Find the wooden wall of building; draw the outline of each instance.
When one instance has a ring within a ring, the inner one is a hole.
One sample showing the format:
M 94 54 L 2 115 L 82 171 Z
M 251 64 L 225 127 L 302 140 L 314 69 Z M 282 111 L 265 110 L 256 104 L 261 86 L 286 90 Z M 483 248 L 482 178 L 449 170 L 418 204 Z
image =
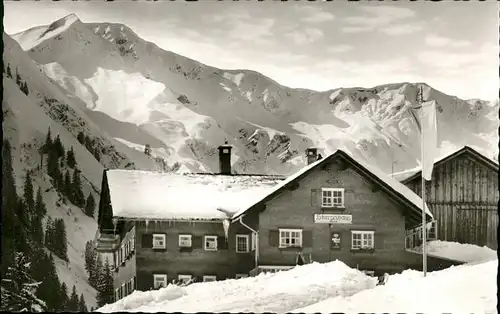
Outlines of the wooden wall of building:
M 426 182 L 426 201 L 437 221 L 438 231 L 438 239 L 446 241 L 452 241 L 475 244 L 481 246 L 486 245 L 491 248 L 497 249 L 498 210 L 499 193 L 498 188 L 498 171 L 479 161 L 474 156 L 463 154 L 441 164 L 437 164 L 433 170 L 432 180 Z M 421 177 L 419 176 L 404 184 L 421 196 Z

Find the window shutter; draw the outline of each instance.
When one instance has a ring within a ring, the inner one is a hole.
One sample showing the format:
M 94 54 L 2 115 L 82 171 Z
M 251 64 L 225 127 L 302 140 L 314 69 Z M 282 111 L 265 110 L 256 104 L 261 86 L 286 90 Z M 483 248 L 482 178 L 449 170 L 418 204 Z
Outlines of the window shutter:
M 203 248 L 203 237 L 201 236 L 192 236 L 192 245 L 193 249 L 198 249 Z
M 317 206 L 317 194 L 319 193 L 318 189 L 311 189 L 311 206 L 314 208 L 318 207 Z
M 217 239 L 217 246 L 218 250 L 227 250 L 228 248 L 228 242 L 226 240 L 225 236 L 219 236 Z
M 142 237 L 142 248 L 152 248 L 153 246 L 153 239 L 152 234 L 143 234 Z
M 274 247 L 278 247 L 279 245 L 279 230 L 269 230 L 269 246 Z
M 302 237 L 303 247 L 308 247 L 306 248 L 312 247 L 312 230 L 303 230 L 302 233 Z

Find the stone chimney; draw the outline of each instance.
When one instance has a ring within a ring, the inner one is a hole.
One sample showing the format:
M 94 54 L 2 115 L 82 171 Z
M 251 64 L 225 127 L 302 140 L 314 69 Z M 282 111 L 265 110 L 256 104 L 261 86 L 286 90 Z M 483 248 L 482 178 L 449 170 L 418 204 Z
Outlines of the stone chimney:
M 307 148 L 306 151 L 307 165 L 309 165 L 314 162 L 318 160 L 318 155 L 317 148 Z
M 231 152 L 232 146 L 228 144 L 227 140 L 226 142 L 225 140 L 225 144 L 218 147 L 219 153 L 219 164 L 220 174 L 225 175 L 231 175 Z

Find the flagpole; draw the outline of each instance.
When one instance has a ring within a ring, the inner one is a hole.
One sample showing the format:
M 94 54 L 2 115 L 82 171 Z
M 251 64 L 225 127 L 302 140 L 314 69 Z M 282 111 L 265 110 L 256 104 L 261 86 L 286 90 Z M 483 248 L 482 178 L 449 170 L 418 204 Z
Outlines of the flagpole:
M 424 166 L 425 165 L 424 158 L 425 154 L 424 147 L 424 131 L 422 127 L 421 134 L 421 157 L 422 169 L 421 174 L 422 183 L 421 181 L 422 189 L 422 243 L 423 241 L 422 248 L 422 256 L 423 260 L 422 262 L 423 270 L 423 274 L 425 278 L 427 271 L 426 240 L 426 212 L 425 207 L 426 209 L 425 202 L 426 196 L 425 189 Z M 421 107 L 422 113 L 422 119 L 423 117 L 423 105 L 422 101 L 423 97 L 423 91 L 421 86 L 420 88 L 420 95 L 419 102 Z

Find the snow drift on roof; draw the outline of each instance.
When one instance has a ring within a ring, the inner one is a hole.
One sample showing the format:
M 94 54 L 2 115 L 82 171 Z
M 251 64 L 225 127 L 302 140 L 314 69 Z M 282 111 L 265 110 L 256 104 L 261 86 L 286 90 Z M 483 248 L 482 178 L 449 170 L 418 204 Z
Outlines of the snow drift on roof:
M 463 150 L 467 147 L 475 151 L 481 155 L 492 163 L 498 166 L 499 165 L 497 161 L 489 157 L 486 151 L 476 146 L 463 146 L 459 148 L 452 150 L 447 150 L 439 156 L 434 159 L 434 164 L 435 164 L 460 151 Z M 418 166 L 411 169 L 407 169 L 400 172 L 397 172 L 392 175 L 395 180 L 402 181 L 420 172 L 422 167 Z
M 242 209 L 246 209 L 252 205 L 273 186 L 283 179 L 275 176 L 235 176 L 200 174 L 180 174 L 127 170 L 107 170 L 107 177 L 114 217 L 144 219 L 221 219 L 228 218 L 226 211 L 230 215 Z
M 366 162 L 358 158 L 354 159 L 363 167 L 389 186 L 395 191 L 407 199 L 421 210 L 422 210 L 422 199 L 411 190 L 375 166 L 370 165 Z M 316 161 L 298 171 L 269 190 L 269 194 L 261 196 L 257 203 L 265 199 L 265 197 L 271 194 L 285 186 L 306 172 L 328 159 L 333 155 L 339 152 L 342 152 L 354 158 L 349 154 L 341 150 L 336 150 L 328 156 L 322 159 Z M 244 213 L 247 209 L 242 209 L 232 217 L 236 218 Z M 426 213 L 431 217 L 434 217 L 426 205 L 425 208 Z

